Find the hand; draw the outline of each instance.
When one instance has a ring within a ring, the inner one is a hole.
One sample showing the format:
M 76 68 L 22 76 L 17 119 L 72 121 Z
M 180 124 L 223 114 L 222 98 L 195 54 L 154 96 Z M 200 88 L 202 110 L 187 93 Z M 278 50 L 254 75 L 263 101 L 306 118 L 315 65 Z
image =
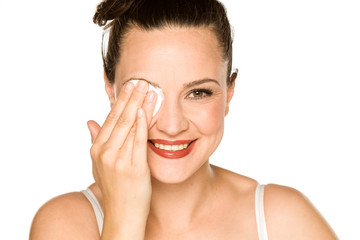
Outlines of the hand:
M 102 128 L 94 121 L 88 121 L 88 126 L 91 136 L 93 144 L 90 150 L 93 166 L 93 176 L 102 193 L 104 201 L 104 213 L 105 217 L 104 226 L 107 219 L 117 219 L 121 216 L 127 216 L 127 219 L 121 219 L 120 222 L 133 220 L 136 221 L 146 221 L 150 207 L 151 189 L 151 176 L 147 160 L 147 153 L 148 127 L 150 123 L 155 106 L 156 96 L 155 92 L 148 92 L 148 83 L 145 81 L 139 81 L 135 88 L 132 82 L 127 82 L 122 89 L 118 99 L 112 108 L 105 121 Z

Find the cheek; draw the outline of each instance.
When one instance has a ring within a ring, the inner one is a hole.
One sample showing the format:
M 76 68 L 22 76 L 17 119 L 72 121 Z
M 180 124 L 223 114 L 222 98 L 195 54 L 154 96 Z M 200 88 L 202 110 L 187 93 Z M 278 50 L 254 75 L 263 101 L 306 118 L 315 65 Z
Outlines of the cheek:
M 195 106 L 188 107 L 186 110 L 188 120 L 190 120 L 196 127 L 198 131 L 205 135 L 209 135 L 213 134 L 219 130 L 223 128 L 224 119 L 225 115 L 225 107 L 222 101 L 214 101 L 212 102 L 203 104 L 199 104 Z

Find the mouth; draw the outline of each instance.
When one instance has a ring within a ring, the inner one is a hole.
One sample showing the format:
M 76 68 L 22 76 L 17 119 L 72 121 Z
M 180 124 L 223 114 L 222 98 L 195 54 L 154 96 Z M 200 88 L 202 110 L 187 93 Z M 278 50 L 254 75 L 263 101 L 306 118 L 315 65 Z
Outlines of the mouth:
M 197 139 L 193 140 L 179 140 L 175 141 L 157 140 L 148 140 L 148 142 L 152 144 L 155 148 L 162 150 L 169 151 L 173 152 L 180 151 L 187 149 L 191 144 L 197 140 Z
M 170 141 L 158 139 L 151 139 L 153 140 L 148 140 L 148 144 L 151 150 L 158 155 L 164 158 L 171 159 L 177 159 L 182 158 L 186 156 L 191 153 L 197 140 L 198 139 L 192 140 L 184 140 Z

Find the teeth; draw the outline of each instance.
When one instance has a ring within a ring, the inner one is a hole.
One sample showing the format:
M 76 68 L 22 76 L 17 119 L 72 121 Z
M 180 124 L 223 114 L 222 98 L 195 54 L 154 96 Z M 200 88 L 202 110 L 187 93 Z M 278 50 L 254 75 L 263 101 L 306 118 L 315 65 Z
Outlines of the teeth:
M 172 145 L 167 145 L 156 143 L 154 143 L 155 147 L 159 149 L 170 151 L 178 151 L 186 149 L 189 145 L 189 144 Z

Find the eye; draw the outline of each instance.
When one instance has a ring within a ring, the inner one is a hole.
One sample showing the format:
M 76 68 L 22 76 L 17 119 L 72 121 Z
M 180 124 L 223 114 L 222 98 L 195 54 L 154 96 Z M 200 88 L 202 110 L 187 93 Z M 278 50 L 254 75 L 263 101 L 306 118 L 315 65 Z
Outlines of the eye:
M 213 92 L 211 90 L 207 89 L 193 89 L 195 90 L 191 90 L 191 91 L 188 95 L 188 97 L 195 100 L 202 99 L 202 98 L 211 96 Z

